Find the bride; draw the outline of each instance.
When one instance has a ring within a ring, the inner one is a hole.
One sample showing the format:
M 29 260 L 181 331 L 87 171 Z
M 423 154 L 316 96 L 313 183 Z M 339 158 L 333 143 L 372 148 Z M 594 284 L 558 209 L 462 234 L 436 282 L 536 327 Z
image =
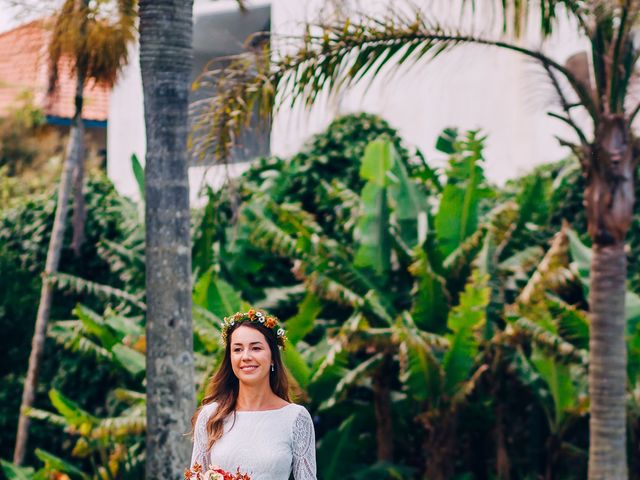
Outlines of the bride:
M 295 480 L 316 480 L 315 435 L 311 417 L 305 408 L 289 401 L 287 373 L 281 358 L 279 347 L 284 347 L 285 335 L 276 318 L 262 311 L 252 309 L 225 318 L 222 328 L 222 336 L 225 346 L 224 357 L 220 366 L 210 381 L 204 399 L 192 418 L 194 437 L 191 465 L 200 464 L 206 471 L 212 464 L 232 473 L 238 470 L 249 475 L 252 480 L 287 480 L 292 472 Z

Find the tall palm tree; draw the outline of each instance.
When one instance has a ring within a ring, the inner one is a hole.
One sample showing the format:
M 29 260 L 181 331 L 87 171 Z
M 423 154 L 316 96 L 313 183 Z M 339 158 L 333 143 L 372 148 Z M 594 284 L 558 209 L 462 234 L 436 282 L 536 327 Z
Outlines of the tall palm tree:
M 559 101 L 562 113 L 550 112 L 551 116 L 570 126 L 575 136 L 575 141 L 561 140 L 579 159 L 587 184 L 584 194 L 589 231 L 593 244 L 590 284 L 590 367 L 589 371 L 590 423 L 589 479 L 627 479 L 625 436 L 625 389 L 626 367 L 624 309 L 626 266 L 624 243 L 632 218 L 638 140 L 632 127 L 640 105 L 632 103 L 630 92 L 635 79 L 634 70 L 640 54 L 635 28 L 640 16 L 640 0 L 506 0 L 498 1 L 460 0 L 468 7 L 477 4 L 497 8 L 503 28 L 502 34 L 483 36 L 472 31 L 449 27 L 430 19 L 429 11 L 392 15 L 382 20 L 370 18 L 321 25 L 308 29 L 299 50 L 275 56 L 265 49 L 249 52 L 206 73 L 202 82 L 215 82 L 218 95 L 211 101 L 198 104 L 194 146 L 222 157 L 226 156 L 242 128 L 256 111 L 266 116 L 285 102 L 312 104 L 322 91 L 333 91 L 370 79 L 384 67 L 408 66 L 432 59 L 462 45 L 478 45 L 505 50 L 535 61 L 547 75 Z M 572 17 L 583 35 L 590 40 L 592 73 L 585 76 L 536 49 L 527 48 L 515 39 L 534 16 L 538 19 L 540 32 L 546 37 L 557 28 L 559 15 Z M 576 112 L 582 113 L 591 124 L 586 130 L 576 120 Z
M 118 13 L 114 20 L 101 12 L 105 2 L 91 3 L 87 0 L 65 0 L 54 17 L 49 52 L 51 71 L 50 86 L 53 91 L 58 83 L 58 68 L 61 62 L 70 61 L 71 70 L 76 79 L 75 98 L 75 107 L 59 185 L 56 211 L 48 249 L 27 374 L 24 384 L 13 462 L 18 465 L 24 461 L 30 420 L 23 412 L 33 406 L 53 295 L 53 287 L 46 277 L 57 272 L 65 234 L 66 220 L 73 177 L 76 176 L 76 199 L 82 199 L 82 185 L 84 129 L 82 117 L 84 90 L 88 80 L 112 86 L 121 67 L 126 64 L 128 44 L 134 38 L 135 20 L 135 0 L 109 0 Z M 74 217 L 82 214 L 82 201 L 76 201 Z M 82 224 L 80 217 L 76 224 Z M 74 236 L 77 244 L 77 230 Z
M 187 137 L 188 133 L 188 103 L 191 84 L 192 55 L 192 0 L 140 0 L 140 61 L 143 83 L 147 147 L 145 173 L 146 271 L 147 317 L 147 405 L 146 478 L 178 478 L 188 463 L 191 448 L 183 437 L 190 429 L 190 416 L 195 406 L 193 339 L 191 308 L 191 263 Z

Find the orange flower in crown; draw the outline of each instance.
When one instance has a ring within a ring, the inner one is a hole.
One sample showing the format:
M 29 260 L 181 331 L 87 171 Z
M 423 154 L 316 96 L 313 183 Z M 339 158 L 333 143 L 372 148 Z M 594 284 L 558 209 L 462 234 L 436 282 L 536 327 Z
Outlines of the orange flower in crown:
M 277 343 L 280 347 L 284 348 L 286 340 L 285 330 L 279 325 L 279 320 L 274 315 L 268 315 L 265 311 L 251 308 L 246 312 L 238 312 L 230 316 L 224 318 L 221 327 L 221 336 L 223 344 L 226 344 L 229 329 L 239 324 L 247 322 L 260 323 L 269 329 L 273 331 L 276 337 Z

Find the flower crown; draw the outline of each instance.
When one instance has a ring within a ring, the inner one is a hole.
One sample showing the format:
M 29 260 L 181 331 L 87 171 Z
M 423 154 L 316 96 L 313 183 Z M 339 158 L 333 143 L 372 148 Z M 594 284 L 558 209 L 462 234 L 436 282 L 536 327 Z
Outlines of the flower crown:
M 285 331 L 279 324 L 277 317 L 270 315 L 263 311 L 251 308 L 246 312 L 238 312 L 230 316 L 224 318 L 222 323 L 221 334 L 222 341 L 226 346 L 228 332 L 230 328 L 239 323 L 249 322 L 260 323 L 274 332 L 276 336 L 277 343 L 280 347 L 284 348 L 286 340 Z

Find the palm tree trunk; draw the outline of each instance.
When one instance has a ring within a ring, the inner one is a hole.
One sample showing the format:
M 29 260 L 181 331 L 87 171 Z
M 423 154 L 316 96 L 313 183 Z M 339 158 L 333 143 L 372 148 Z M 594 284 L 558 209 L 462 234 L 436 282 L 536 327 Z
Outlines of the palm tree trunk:
M 626 260 L 624 242 L 633 217 L 634 193 L 634 174 L 637 163 L 634 158 L 629 125 L 620 114 L 604 114 L 600 119 L 590 155 L 582 159 L 583 169 L 587 175 L 587 185 L 585 197 L 589 233 L 593 240 L 593 255 L 591 264 L 589 305 L 590 313 L 590 343 L 589 376 L 590 416 L 589 480 L 624 480 L 628 479 L 626 453 L 626 407 L 625 398 L 627 374 L 626 367 L 625 320 Z
M 191 261 L 187 138 L 188 134 L 188 104 L 191 80 L 192 56 L 192 0 L 141 0 L 140 5 L 140 60 L 143 84 L 147 143 L 145 182 L 147 338 L 147 412 L 146 479 L 179 478 L 190 459 L 190 443 L 184 436 L 191 429 L 190 420 L 195 404 L 193 337 L 191 314 Z
M 591 268 L 590 307 L 590 346 L 589 391 L 591 404 L 590 431 L 589 480 L 618 480 L 627 479 L 625 420 L 626 357 L 624 304 L 626 277 L 626 257 L 623 243 L 609 246 L 594 245 Z
M 17 465 L 22 464 L 25 457 L 28 438 L 29 418 L 24 415 L 26 409 L 31 408 L 34 401 L 38 380 L 39 369 L 43 353 L 52 300 L 53 287 L 47 278 L 52 274 L 57 272 L 63 245 L 69 201 L 73 175 L 77 165 L 82 161 L 84 134 L 84 124 L 82 118 L 84 79 L 83 73 L 78 72 L 76 78 L 75 112 L 73 118 L 62 172 L 58 189 L 57 205 L 47 255 L 40 298 L 34 330 L 27 374 L 24 384 L 13 461 Z

